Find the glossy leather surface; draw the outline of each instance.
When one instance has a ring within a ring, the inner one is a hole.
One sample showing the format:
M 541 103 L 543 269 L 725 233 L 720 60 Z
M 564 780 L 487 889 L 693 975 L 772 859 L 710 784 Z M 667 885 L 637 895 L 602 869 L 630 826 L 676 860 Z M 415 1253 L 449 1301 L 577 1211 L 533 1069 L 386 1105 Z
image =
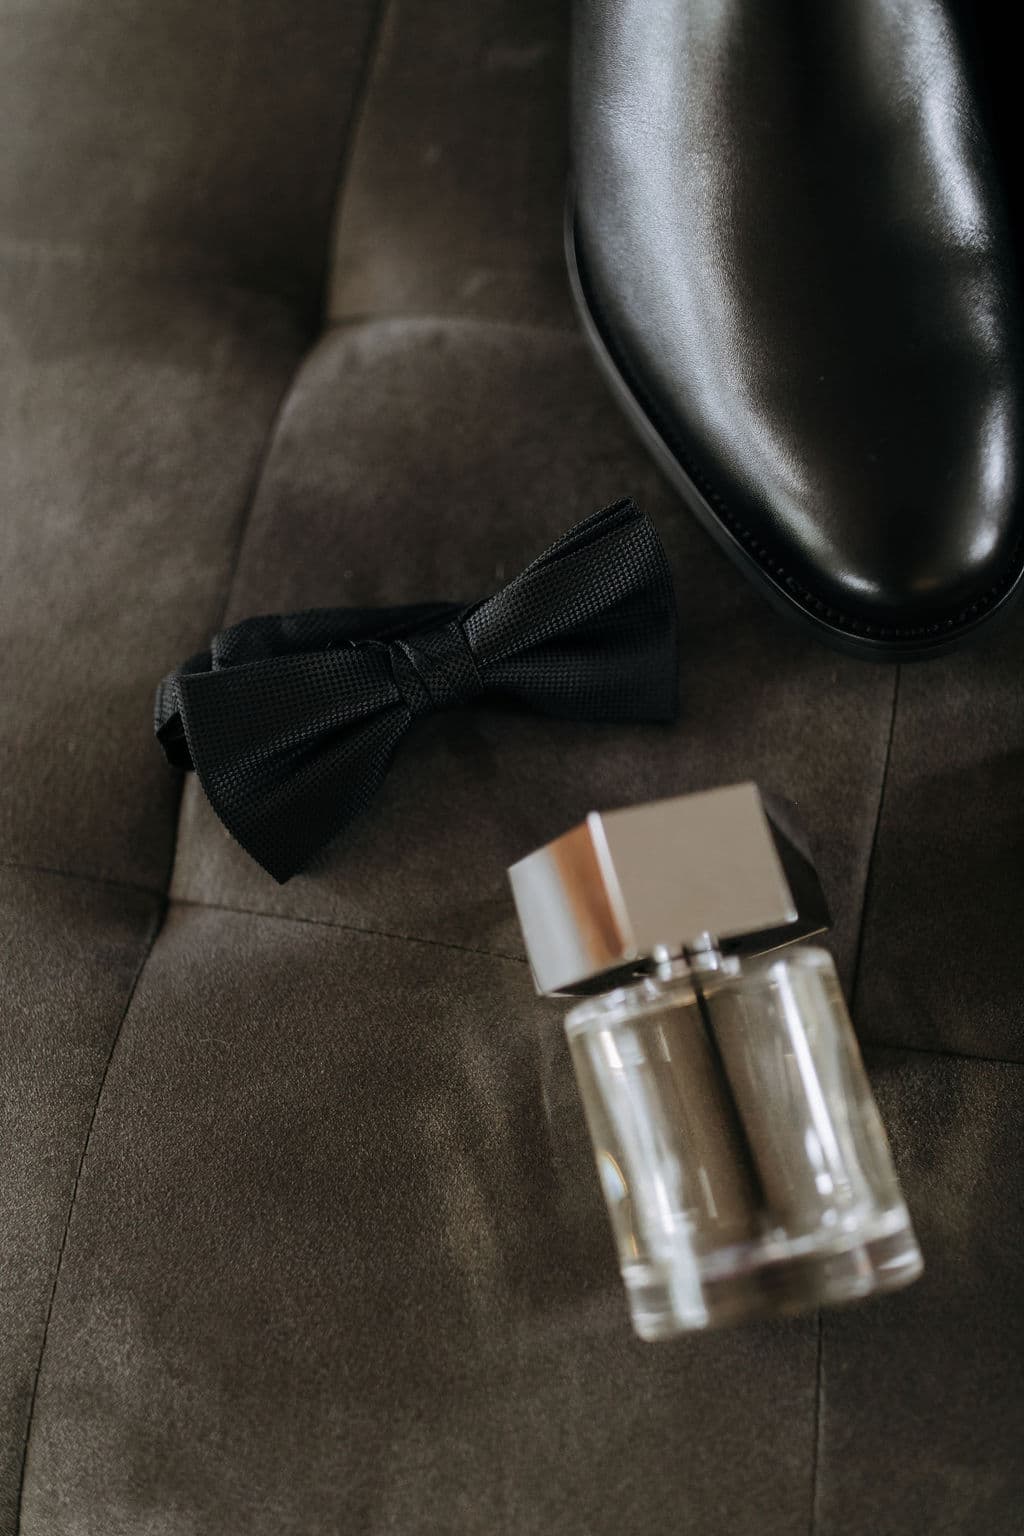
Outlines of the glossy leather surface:
M 593 319 L 634 394 L 743 552 L 799 609 L 871 644 L 924 649 L 970 628 L 1002 604 L 1024 560 L 1020 479 L 1022 360 L 1014 260 L 992 158 L 954 21 L 937 0 L 580 0 L 575 13 L 573 104 L 575 246 Z

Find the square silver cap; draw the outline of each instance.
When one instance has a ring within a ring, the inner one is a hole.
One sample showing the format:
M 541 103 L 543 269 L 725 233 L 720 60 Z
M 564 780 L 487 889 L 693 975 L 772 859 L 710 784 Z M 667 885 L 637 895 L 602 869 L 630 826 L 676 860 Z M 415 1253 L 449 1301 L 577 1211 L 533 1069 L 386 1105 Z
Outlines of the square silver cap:
M 509 878 L 537 987 L 543 993 L 591 991 L 598 980 L 613 985 L 619 972 L 636 973 L 666 954 L 677 955 L 711 935 L 725 950 L 762 951 L 823 931 L 829 924 L 828 910 L 810 859 L 787 804 L 766 810 L 756 784 L 746 783 L 603 813 L 592 812 L 583 823 L 510 867 Z

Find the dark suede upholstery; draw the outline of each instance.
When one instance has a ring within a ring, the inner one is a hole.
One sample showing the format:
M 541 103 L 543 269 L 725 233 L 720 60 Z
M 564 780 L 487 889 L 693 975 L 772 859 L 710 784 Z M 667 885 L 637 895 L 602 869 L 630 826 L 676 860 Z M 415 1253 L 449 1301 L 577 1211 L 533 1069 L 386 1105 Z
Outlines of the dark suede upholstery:
M 162 906 L 158 897 L 129 888 L 38 871 L 0 870 L 0 925 L 3 965 L 2 1096 L 0 1118 L 2 1256 L 0 1265 L 0 1531 L 13 1530 L 32 1389 L 42 1349 L 70 1201 L 103 1078 L 138 973 L 155 934 Z
M 900 672 L 832 655 L 772 614 L 679 508 L 628 434 L 569 322 L 559 257 L 566 7 L 530 1 L 396 0 L 214 6 L 176 0 L 131 7 L 0 4 L 0 505 L 0 934 L 0 1536 L 526 1535 L 669 1536 L 1015 1536 L 1023 1513 L 1021 1063 L 1022 617 L 961 656 Z M 650 1347 L 631 1335 L 556 1007 L 533 999 L 503 868 L 589 809 L 749 777 L 800 801 L 836 915 L 834 942 L 927 1261 L 913 1290 L 851 1311 Z M 484 595 L 585 512 L 627 492 L 657 521 L 676 575 L 683 663 L 678 724 L 624 729 L 475 711 L 420 722 L 370 811 L 306 874 L 279 888 L 234 847 L 191 780 L 181 789 L 149 735 L 152 684 L 224 621 L 275 608 Z
M 342 601 L 358 606 L 428 597 L 481 597 L 517 570 L 569 524 L 623 487 L 646 507 L 664 537 L 676 579 L 683 661 L 678 725 L 610 727 L 475 709 L 422 722 L 402 749 L 372 810 L 325 854 L 318 868 L 279 888 L 224 833 L 195 782 L 186 784 L 172 894 L 178 899 L 300 916 L 504 953 L 522 953 L 505 874 L 507 864 L 598 807 L 754 776 L 797 799 L 818 845 L 837 916 L 836 952 L 849 973 L 884 760 L 894 674 L 834 656 L 772 616 L 684 516 L 636 447 L 575 336 L 531 327 L 461 321 L 403 320 L 348 324 L 324 337 L 296 380 L 272 444 L 250 518 L 232 591 L 229 617 Z

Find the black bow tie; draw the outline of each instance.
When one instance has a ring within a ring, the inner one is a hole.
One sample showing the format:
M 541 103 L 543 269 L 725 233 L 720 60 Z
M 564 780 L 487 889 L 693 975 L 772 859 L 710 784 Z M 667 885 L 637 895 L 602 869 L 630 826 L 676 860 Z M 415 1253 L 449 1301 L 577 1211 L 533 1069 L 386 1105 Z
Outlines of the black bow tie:
M 579 523 L 497 594 L 469 607 L 447 604 L 367 610 L 327 609 L 249 619 L 216 635 L 210 650 L 190 659 L 158 685 L 155 712 L 156 733 L 171 764 L 194 768 L 215 811 L 238 842 L 278 881 L 284 882 L 369 804 L 412 720 L 428 712 L 467 704 L 481 695 L 509 700 L 545 714 L 585 720 L 668 720 L 675 715 L 677 666 L 675 612 L 670 573 L 658 534 L 631 501 L 623 500 Z

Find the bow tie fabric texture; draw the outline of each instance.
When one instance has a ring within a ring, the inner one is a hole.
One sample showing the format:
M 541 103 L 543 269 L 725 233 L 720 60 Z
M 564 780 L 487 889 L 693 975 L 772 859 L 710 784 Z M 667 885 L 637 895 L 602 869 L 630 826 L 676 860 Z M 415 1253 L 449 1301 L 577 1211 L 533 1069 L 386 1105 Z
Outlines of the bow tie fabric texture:
M 249 619 L 217 634 L 209 650 L 189 659 L 158 685 L 154 729 L 170 763 L 195 770 L 216 814 L 241 846 L 280 883 L 292 877 L 370 803 L 405 732 L 424 714 L 486 699 L 569 719 L 598 721 L 671 720 L 676 713 L 677 653 L 674 595 L 664 550 L 652 523 L 627 499 L 584 519 L 495 595 L 469 606 L 441 603 L 373 610 L 327 609 Z

